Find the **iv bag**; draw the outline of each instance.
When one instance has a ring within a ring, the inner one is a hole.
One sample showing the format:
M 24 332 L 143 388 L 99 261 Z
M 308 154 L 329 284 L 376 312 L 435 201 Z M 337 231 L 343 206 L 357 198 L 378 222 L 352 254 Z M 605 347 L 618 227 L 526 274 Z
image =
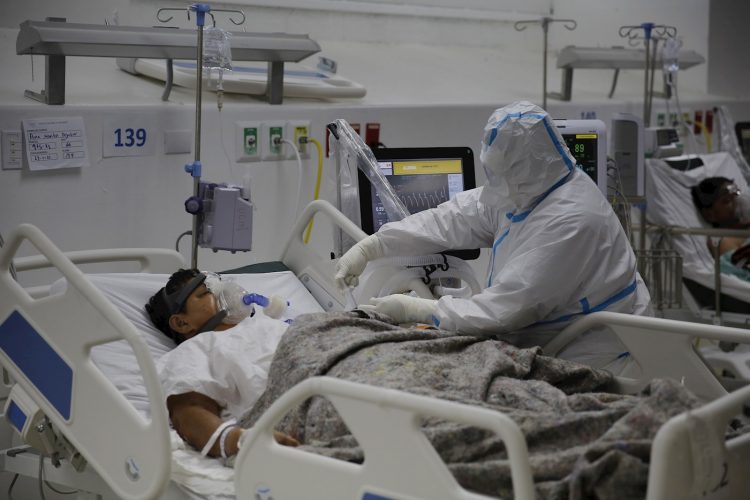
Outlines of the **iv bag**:
M 677 38 L 667 38 L 664 43 L 662 50 L 662 58 L 663 70 L 664 72 L 674 74 L 679 70 L 679 52 L 682 45 L 681 39 Z
M 231 34 L 228 32 L 219 28 L 211 27 L 204 28 L 203 41 L 203 48 L 204 52 L 203 67 L 209 69 L 232 70 L 231 47 L 230 42 Z

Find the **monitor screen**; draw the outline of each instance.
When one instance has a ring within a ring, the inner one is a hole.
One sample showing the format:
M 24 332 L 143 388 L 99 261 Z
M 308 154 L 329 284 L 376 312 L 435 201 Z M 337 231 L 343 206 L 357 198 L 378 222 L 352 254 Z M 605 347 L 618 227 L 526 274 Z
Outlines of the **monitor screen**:
M 563 134 L 563 137 L 570 151 L 574 156 L 579 167 L 595 181 L 597 181 L 597 158 L 596 149 L 598 138 L 596 134 Z
M 605 196 L 607 192 L 606 149 L 606 125 L 600 120 L 594 119 L 590 120 L 555 120 L 555 124 L 558 128 L 569 150 L 576 160 L 577 164 L 585 173 L 589 175 Z
M 475 188 L 474 161 L 472 149 L 466 147 L 434 147 L 430 148 L 378 148 L 373 150 L 381 172 L 393 187 L 397 196 L 411 214 L 435 207 L 463 191 Z M 376 232 L 383 225 L 389 221 L 380 197 L 365 175 L 359 170 L 360 204 L 360 213 L 363 230 L 369 234 Z M 459 255 L 463 258 L 476 258 L 478 251 L 472 250 L 467 254 Z

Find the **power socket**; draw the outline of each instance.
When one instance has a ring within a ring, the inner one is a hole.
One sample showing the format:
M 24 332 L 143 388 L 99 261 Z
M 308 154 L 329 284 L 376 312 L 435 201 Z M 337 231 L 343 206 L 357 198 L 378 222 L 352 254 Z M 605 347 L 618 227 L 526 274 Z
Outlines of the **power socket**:
M 309 139 L 311 138 L 310 131 L 311 130 L 309 121 L 300 120 L 286 122 L 286 138 L 294 143 L 298 150 L 301 158 L 310 158 L 310 148 Z M 287 148 L 287 158 L 293 159 L 295 156 L 291 148 Z M 308 142 L 303 143 L 299 142 L 301 137 L 307 137 Z
M 274 122 L 263 122 L 261 129 L 261 142 L 260 147 L 262 160 L 279 160 L 284 159 L 285 144 L 279 141 L 285 138 L 284 130 L 285 126 L 285 122 Z
M 260 122 L 236 122 L 235 155 L 237 162 L 248 162 L 260 160 Z
M 2 142 L 0 148 L 2 152 L 2 161 L 0 165 L 3 170 L 19 170 L 22 168 L 23 148 L 23 144 L 21 130 L 2 130 Z

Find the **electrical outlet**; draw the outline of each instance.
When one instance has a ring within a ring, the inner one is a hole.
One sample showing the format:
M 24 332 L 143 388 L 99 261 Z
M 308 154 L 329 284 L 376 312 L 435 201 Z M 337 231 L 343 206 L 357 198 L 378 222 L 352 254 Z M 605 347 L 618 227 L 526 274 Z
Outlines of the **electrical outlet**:
M 279 160 L 284 158 L 285 145 L 280 141 L 285 138 L 284 133 L 284 122 L 263 122 L 261 129 L 261 142 L 260 147 L 262 160 Z
M 286 123 L 286 129 L 285 134 L 288 139 L 294 143 L 298 150 L 301 158 L 309 158 L 309 151 L 310 147 L 309 140 L 311 138 L 310 131 L 310 121 L 298 120 L 296 121 L 290 121 Z M 287 158 L 295 158 L 294 152 L 288 147 L 287 152 Z M 300 142 L 300 137 L 305 137 L 308 142 Z
M 260 161 L 260 122 L 244 122 L 236 122 L 236 133 L 235 148 L 236 152 L 235 156 L 237 162 Z
M 0 165 L 3 170 L 19 170 L 22 168 L 23 148 L 23 142 L 21 134 L 21 130 L 2 130 L 2 141 L 0 149 L 2 152 L 2 162 Z

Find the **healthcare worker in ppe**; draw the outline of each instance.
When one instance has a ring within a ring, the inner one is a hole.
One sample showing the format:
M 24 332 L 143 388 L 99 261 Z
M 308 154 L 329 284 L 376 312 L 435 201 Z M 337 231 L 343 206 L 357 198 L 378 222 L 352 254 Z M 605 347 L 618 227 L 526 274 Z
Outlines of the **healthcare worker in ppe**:
M 486 247 L 491 249 L 485 290 L 469 298 L 442 297 L 437 301 L 398 294 L 372 300 L 375 310 L 391 316 L 395 321 L 431 323 L 443 329 L 471 335 L 495 336 L 521 347 L 546 344 L 562 329 L 585 314 L 603 310 L 643 315 L 650 314 L 650 296 L 636 268 L 636 259 L 618 219 L 593 181 L 579 168 L 552 120 L 544 110 L 529 102 L 518 102 L 496 110 L 485 125 L 480 158 L 487 177 L 485 186 L 462 193 L 433 209 L 414 214 L 400 221 L 386 224 L 377 233 L 362 240 L 340 258 L 335 277 L 339 286 L 355 286 L 368 261 L 384 257 L 433 254 L 450 249 Z M 580 337 L 560 353 L 561 357 L 620 373 L 628 363 L 626 349 L 610 331 L 592 331 Z

